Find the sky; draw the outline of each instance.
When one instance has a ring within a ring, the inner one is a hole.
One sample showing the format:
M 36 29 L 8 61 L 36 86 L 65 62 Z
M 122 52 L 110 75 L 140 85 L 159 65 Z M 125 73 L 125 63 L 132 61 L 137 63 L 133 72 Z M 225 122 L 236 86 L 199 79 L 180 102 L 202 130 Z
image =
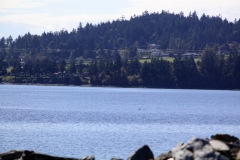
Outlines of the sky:
M 27 33 L 40 35 L 44 32 L 67 30 L 70 32 L 78 27 L 80 21 L 84 26 L 87 22 L 94 24 L 115 20 L 123 16 L 127 19 L 134 15 L 141 15 L 144 11 L 148 11 L 149 13 L 160 12 L 163 10 L 168 11 L 171 13 L 177 13 L 184 12 L 185 17 L 191 12 L 196 11 L 199 18 L 204 13 L 211 16 L 216 16 L 220 15 L 229 21 L 240 20 L 240 0 L 0 0 L 0 37 L 8 38 L 11 35 L 14 39 Z

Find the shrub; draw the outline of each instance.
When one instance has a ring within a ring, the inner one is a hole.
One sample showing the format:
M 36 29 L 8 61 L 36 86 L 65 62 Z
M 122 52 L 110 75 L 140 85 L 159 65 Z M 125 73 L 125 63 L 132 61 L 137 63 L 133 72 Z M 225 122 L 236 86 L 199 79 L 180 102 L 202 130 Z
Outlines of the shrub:
M 38 81 L 35 77 L 32 81 L 32 83 L 38 83 Z

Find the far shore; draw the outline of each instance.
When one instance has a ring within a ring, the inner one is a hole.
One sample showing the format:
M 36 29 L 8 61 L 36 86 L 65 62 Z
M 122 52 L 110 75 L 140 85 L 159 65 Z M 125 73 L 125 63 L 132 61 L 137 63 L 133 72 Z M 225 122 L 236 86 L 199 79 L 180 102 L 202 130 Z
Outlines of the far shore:
M 204 89 L 194 88 L 196 89 L 192 88 L 158 88 L 154 87 L 140 86 L 123 87 L 121 86 L 112 86 L 96 85 L 87 84 L 81 85 L 73 85 L 57 84 L 53 84 L 37 83 L 15 83 L 1 82 L 0 85 L 24 85 L 29 86 L 27 85 L 32 86 L 55 86 L 72 87 L 94 87 L 111 88 L 141 88 L 145 89 L 143 88 L 150 89 L 170 89 L 168 90 L 172 89 L 193 90 L 216 90 L 233 91 L 240 91 L 239 89 L 206 89 L 202 88 Z

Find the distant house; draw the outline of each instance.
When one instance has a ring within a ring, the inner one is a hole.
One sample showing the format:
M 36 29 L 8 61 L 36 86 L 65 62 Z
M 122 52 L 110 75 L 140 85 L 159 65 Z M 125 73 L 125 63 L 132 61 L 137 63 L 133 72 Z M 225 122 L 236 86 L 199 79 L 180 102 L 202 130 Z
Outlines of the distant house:
M 159 49 L 160 47 L 160 45 L 153 44 L 149 44 L 148 47 L 148 49 L 151 49 L 149 50 L 154 49 Z
M 159 52 L 161 52 L 159 48 L 160 48 L 160 45 L 153 44 L 149 44 L 148 46 L 148 50 L 150 54 L 150 56 L 159 57 L 161 56 L 161 53 Z
M 199 53 L 185 53 L 181 55 L 183 56 L 187 56 L 200 57 L 202 55 Z
M 151 49 L 150 52 L 151 56 L 157 57 L 161 56 L 160 50 L 158 49 Z
M 66 72 L 65 71 L 63 72 L 54 73 L 54 77 L 57 78 L 64 78 L 66 76 Z
M 149 54 L 148 50 L 144 49 L 137 49 L 137 55 L 141 55 L 139 56 L 143 58 L 148 58 L 148 54 Z
M 145 53 L 147 51 L 144 49 L 137 49 L 137 54 L 140 54 L 141 55 Z
M 169 53 L 165 53 L 163 52 L 159 55 L 162 57 L 169 57 Z

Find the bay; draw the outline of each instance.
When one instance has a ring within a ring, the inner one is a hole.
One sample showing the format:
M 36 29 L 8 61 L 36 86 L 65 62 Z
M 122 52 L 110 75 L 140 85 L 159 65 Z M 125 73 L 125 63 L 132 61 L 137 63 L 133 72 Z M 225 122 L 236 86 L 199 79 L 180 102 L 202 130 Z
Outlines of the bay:
M 9 150 L 21 150 L 26 149 L 58 156 L 74 157 L 78 158 L 89 155 L 94 155 L 98 160 L 109 159 L 114 157 L 126 159 L 129 154 L 145 144 L 148 144 L 154 153 L 155 157 L 164 152 L 168 151 L 180 141 L 186 142 L 189 138 L 196 137 L 205 138 L 217 133 L 227 133 L 235 136 L 240 137 L 240 91 L 204 90 L 158 89 L 134 88 L 71 87 L 67 86 L 38 86 L 16 85 L 0 85 L 0 152 L 5 152 Z

